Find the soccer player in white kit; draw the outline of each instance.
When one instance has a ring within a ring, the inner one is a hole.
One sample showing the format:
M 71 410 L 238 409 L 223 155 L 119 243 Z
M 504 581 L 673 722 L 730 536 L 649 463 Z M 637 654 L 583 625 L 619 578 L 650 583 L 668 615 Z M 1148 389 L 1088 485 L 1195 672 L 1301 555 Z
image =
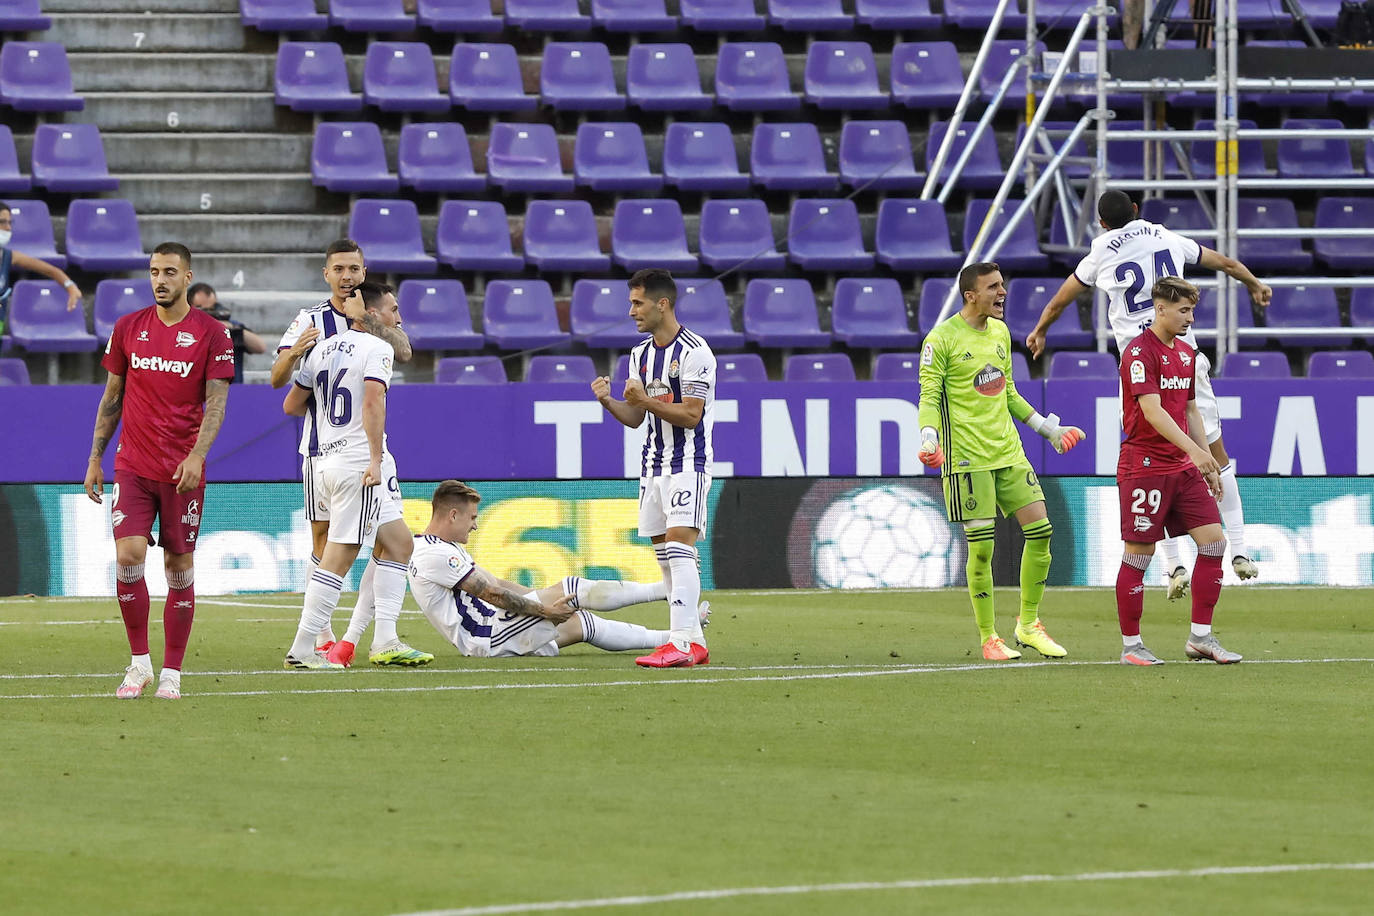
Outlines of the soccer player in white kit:
M 696 542 L 706 527 L 706 510 L 712 474 L 712 433 L 716 359 L 705 341 L 678 323 L 675 313 L 676 286 L 668 270 L 653 268 L 638 271 L 628 280 L 631 317 L 639 331 L 652 335 L 631 350 L 623 401 L 612 398 L 609 377 L 600 377 L 591 383 L 597 400 L 619 421 L 630 428 L 646 427 L 645 442 L 641 455 L 639 535 L 651 538 L 669 596 L 670 638 L 649 655 L 635 659 L 640 667 L 687 667 L 710 662 L 697 610 L 701 591 Z
M 1119 353 L 1152 322 L 1155 313 L 1150 292 L 1157 280 L 1165 276 L 1182 276 L 1184 265 L 1195 264 L 1204 269 L 1223 272 L 1243 284 L 1256 304 L 1267 307 L 1273 290 L 1257 279 L 1245 265 L 1159 225 L 1139 219 L 1138 207 L 1120 190 L 1108 190 L 1098 200 L 1098 212 L 1104 232 L 1094 239 L 1089 251 L 1051 299 L 1025 344 L 1036 359 L 1044 351 L 1047 329 L 1080 295 L 1097 286 L 1109 296 L 1108 314 Z M 1190 328 L 1182 338 L 1197 351 L 1194 395 L 1211 451 L 1221 468 L 1222 493 L 1220 510 L 1232 551 L 1232 568 L 1240 579 L 1257 577 L 1257 566 L 1246 554 L 1243 510 L 1233 467 L 1224 448 L 1217 402 L 1210 381 L 1210 364 Z M 1183 597 L 1189 586 L 1189 573 L 1180 563 L 1176 537 L 1159 542 L 1168 576 L 1168 598 Z

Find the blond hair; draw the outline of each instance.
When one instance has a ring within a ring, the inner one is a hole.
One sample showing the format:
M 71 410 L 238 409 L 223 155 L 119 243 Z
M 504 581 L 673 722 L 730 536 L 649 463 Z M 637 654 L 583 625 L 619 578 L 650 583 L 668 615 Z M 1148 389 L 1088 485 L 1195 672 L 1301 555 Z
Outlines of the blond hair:
M 452 504 L 465 504 L 480 502 L 481 496 L 475 489 L 455 479 L 450 479 L 441 482 L 437 487 L 432 496 L 432 511 L 437 514 Z

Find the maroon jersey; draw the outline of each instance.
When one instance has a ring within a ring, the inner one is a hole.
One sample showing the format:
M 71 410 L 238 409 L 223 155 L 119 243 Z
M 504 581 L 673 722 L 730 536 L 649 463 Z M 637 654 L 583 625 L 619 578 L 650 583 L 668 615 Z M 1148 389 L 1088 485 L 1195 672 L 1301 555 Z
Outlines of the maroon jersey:
M 1122 355 L 1120 370 L 1123 405 L 1123 422 L 1126 438 L 1120 450 L 1117 474 L 1118 480 L 1173 473 L 1192 466 L 1192 462 L 1180 448 L 1167 440 L 1146 420 L 1137 400 L 1140 395 L 1157 394 L 1163 408 L 1184 432 L 1188 433 L 1187 404 L 1194 399 L 1195 350 L 1179 337 L 1168 347 L 1148 328 L 1129 343 Z
M 206 382 L 210 379 L 230 379 L 234 376 L 233 347 L 229 332 L 222 323 L 193 307 L 181 321 L 169 327 L 158 317 L 158 307 L 150 306 L 117 319 L 101 364 L 111 373 L 125 378 L 121 433 L 114 466 L 152 480 L 170 482 L 177 465 L 187 457 L 195 443 L 203 415 Z

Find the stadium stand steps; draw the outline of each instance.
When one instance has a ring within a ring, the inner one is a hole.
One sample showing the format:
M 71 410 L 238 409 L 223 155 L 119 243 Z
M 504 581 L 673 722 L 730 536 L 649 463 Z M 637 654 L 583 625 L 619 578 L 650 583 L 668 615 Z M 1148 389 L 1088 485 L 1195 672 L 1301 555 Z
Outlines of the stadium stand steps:
M 182 52 L 192 49 L 203 52 L 275 51 L 275 38 L 244 27 L 236 9 L 232 12 L 199 13 L 181 10 L 175 15 L 147 15 L 143 13 L 73 12 L 51 14 L 52 27 L 43 34 L 43 40 L 60 42 L 70 54 L 90 51 L 101 52 L 123 49 L 142 52 Z

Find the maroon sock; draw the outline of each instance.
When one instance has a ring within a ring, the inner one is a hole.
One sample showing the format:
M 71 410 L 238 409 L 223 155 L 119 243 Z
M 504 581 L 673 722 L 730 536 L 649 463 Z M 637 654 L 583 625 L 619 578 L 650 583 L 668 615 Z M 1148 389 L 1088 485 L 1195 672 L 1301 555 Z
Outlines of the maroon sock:
M 1197 557 L 1192 574 L 1192 623 L 1210 625 L 1212 621 L 1214 609 L 1222 589 L 1223 569 L 1221 556 L 1210 556 L 1200 552 Z
M 132 655 L 145 655 L 149 653 L 148 637 L 149 597 L 146 581 L 140 574 L 136 581 L 126 582 L 116 578 L 116 589 L 118 601 Z
M 176 589 L 169 589 L 164 608 L 165 651 L 163 663 L 163 667 L 181 670 L 193 622 L 195 607 L 194 583 L 186 588 Z
M 1116 584 L 1116 597 L 1120 628 L 1122 636 L 1139 636 L 1144 600 L 1144 570 L 1135 567 L 1123 561 L 1119 569 Z

